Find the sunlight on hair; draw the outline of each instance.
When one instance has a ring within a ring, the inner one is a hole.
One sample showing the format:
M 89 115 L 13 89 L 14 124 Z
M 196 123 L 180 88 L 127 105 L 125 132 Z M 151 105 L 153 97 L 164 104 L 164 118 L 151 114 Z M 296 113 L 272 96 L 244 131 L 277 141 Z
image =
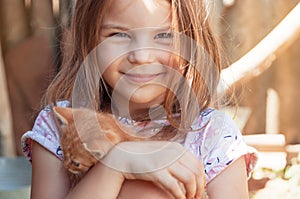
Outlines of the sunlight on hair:
M 25 0 L 25 6 L 26 8 L 30 8 L 32 3 L 31 0 Z
M 224 6 L 229 7 L 234 5 L 235 4 L 235 0 L 223 0 L 223 2 Z
M 204 20 L 205 22 L 208 18 L 211 12 L 212 12 L 216 5 L 216 2 L 215 2 L 211 0 L 207 0 L 203 2 L 205 3 L 206 15 Z
M 57 16 L 59 15 L 59 0 L 52 0 L 52 4 L 53 10 L 54 15 Z

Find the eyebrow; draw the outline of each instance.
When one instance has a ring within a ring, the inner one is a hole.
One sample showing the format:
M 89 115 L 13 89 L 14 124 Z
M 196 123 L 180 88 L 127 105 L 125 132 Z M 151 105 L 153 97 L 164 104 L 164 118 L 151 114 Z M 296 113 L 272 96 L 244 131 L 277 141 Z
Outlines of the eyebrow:
M 119 25 L 111 24 L 105 24 L 101 26 L 101 29 L 112 29 L 125 30 L 123 31 L 128 30 L 130 29 Z
M 126 31 L 131 30 L 131 29 L 120 25 L 114 24 L 105 24 L 101 26 L 101 29 L 114 29 Z M 171 26 L 159 26 L 157 27 L 146 27 L 149 28 L 154 28 L 160 31 L 166 30 L 170 30 L 171 28 Z

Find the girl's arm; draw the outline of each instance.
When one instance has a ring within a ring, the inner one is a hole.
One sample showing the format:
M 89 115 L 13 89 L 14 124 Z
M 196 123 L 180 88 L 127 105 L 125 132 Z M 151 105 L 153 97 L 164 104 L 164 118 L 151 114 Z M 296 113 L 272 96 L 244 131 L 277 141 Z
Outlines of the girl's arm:
M 173 142 L 155 141 L 144 141 L 142 142 L 123 142 L 114 147 L 102 161 L 107 165 L 120 168 L 124 177 L 129 180 L 135 180 L 130 182 L 127 187 L 124 184 L 124 192 L 121 191 L 120 195 L 123 196 L 123 193 L 127 193 L 122 198 L 133 198 L 134 195 L 137 198 L 145 198 L 146 193 L 150 193 L 151 189 L 158 197 L 148 197 L 151 198 L 168 198 L 172 197 L 177 199 L 194 198 L 201 198 L 204 190 L 205 182 L 205 177 L 203 165 L 200 160 L 178 143 Z M 134 191 L 133 186 L 137 184 L 141 185 L 135 189 Z M 144 191 L 136 189 L 145 187 Z M 131 197 L 124 197 L 126 195 L 131 195 Z M 143 183 L 138 180 L 147 181 Z
M 31 199 L 64 199 L 70 191 L 68 177 L 63 166 L 61 161 L 46 149 L 34 141 L 33 147 L 32 172 L 32 176 Z M 104 176 L 100 176 L 100 180 L 97 175 L 90 175 L 89 179 L 85 178 L 85 182 L 81 182 L 73 192 L 69 194 L 68 198 L 79 198 L 83 199 L 85 198 L 89 199 L 97 196 L 96 192 L 100 192 L 98 198 L 116 198 L 119 192 L 117 187 L 121 184 L 117 175 L 117 184 L 113 185 L 115 183 L 108 169 L 100 165 L 97 168 L 99 172 L 96 171 L 96 167 L 93 169 L 93 173 L 103 174 L 100 170 L 106 170 Z M 153 183 L 140 180 L 126 180 L 123 184 L 122 188 L 118 197 L 120 199 L 126 199 L 143 198 L 148 199 L 152 198 L 159 199 L 164 199 L 171 198 L 167 193 L 153 184 Z M 104 181 L 104 185 L 100 186 L 101 181 Z M 85 186 L 86 191 L 82 191 L 83 197 L 80 192 L 84 189 Z M 111 197 L 104 195 L 106 194 L 111 194 Z M 97 185 L 94 189 L 92 184 Z M 94 176 L 99 179 L 93 179 Z M 91 182 L 87 181 L 91 179 Z M 92 182 L 96 180 L 98 182 Z M 91 196 L 87 194 L 93 194 Z
M 118 195 L 124 179 L 121 173 L 115 171 L 106 167 L 99 163 L 94 167 L 89 172 L 72 191 L 70 191 L 68 177 L 66 171 L 63 166 L 62 161 L 60 160 L 43 147 L 35 142 L 34 142 L 32 150 L 32 176 L 31 199 L 65 199 L 63 198 L 73 199 L 77 198 L 84 199 L 99 199 L 104 198 L 102 199 L 116 198 Z
M 72 191 L 68 194 L 67 199 L 85 199 L 83 198 L 90 199 L 116 199 L 119 194 L 121 188 L 124 181 L 124 178 L 121 173 L 106 166 L 100 163 L 98 163 L 92 168 L 80 182 L 76 185 Z
M 240 157 L 239 159 L 235 161 L 217 176 L 210 182 L 207 185 L 207 191 L 210 199 L 221 199 L 225 198 L 236 199 L 249 199 L 248 190 L 247 177 L 245 160 L 244 157 Z
M 32 152 L 32 176 L 31 195 L 31 199 L 60 199 L 64 198 L 67 194 L 69 190 L 69 184 L 67 175 L 61 161 L 50 152 L 39 144 L 33 141 Z
M 155 172 L 140 174 L 122 173 L 105 166 L 99 162 L 88 173 L 76 186 L 73 190 L 69 191 L 69 186 L 68 177 L 64 168 L 63 169 L 62 161 L 57 158 L 46 149 L 34 142 L 32 150 L 32 164 L 33 168 L 32 179 L 32 190 L 31 199 L 46 199 L 50 198 L 61 199 L 66 198 L 70 199 L 75 198 L 102 199 L 113 199 L 118 197 L 123 198 L 133 198 L 133 196 L 139 198 L 147 196 L 149 198 L 167 198 L 171 195 L 180 195 L 180 187 L 178 187 L 176 178 L 182 183 L 188 193 L 198 194 L 199 197 L 202 194 L 204 183 L 198 180 L 203 174 L 203 168 L 197 159 L 193 158 L 192 154 L 186 153 L 171 166 Z M 139 164 L 133 163 L 137 167 L 144 167 L 154 163 L 150 159 L 149 162 L 139 162 Z M 179 145 L 175 144 L 170 144 L 173 146 L 172 150 L 177 150 Z M 110 157 L 114 156 L 118 158 L 119 156 L 110 152 Z M 128 178 L 133 180 L 124 182 L 124 177 Z M 130 158 L 127 163 L 132 164 Z M 183 195 L 176 198 L 185 198 Z M 135 147 L 132 142 L 130 146 Z M 160 185 L 162 189 L 155 186 Z M 149 144 L 145 146 L 151 147 Z M 121 186 L 123 190 L 120 192 Z M 156 185 L 152 184 L 153 181 Z M 133 188 L 135 185 L 135 191 Z
M 152 182 L 140 180 L 125 180 L 125 181 L 118 196 L 118 199 L 167 199 L 172 199 L 174 198 L 162 189 L 153 184 Z

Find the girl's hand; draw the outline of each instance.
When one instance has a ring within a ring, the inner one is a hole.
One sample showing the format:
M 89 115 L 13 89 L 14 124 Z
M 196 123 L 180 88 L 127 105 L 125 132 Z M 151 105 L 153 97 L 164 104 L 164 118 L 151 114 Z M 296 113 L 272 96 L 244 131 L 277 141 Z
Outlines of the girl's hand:
M 205 181 L 204 169 L 202 163 L 192 154 L 181 145 L 175 142 L 157 141 L 144 141 L 142 142 L 124 142 L 117 145 L 109 152 L 102 162 L 106 166 L 119 170 L 126 179 L 133 179 L 150 181 L 177 199 L 192 198 L 201 198 L 204 191 Z

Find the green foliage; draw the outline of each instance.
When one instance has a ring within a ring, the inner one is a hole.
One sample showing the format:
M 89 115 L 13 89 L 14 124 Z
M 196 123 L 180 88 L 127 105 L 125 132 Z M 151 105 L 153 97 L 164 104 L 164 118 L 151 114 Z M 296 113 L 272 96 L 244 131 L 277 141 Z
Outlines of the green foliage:
M 292 159 L 291 164 L 292 165 L 285 166 L 287 167 L 280 171 L 273 171 L 269 169 L 263 169 L 262 172 L 264 172 L 265 176 L 268 176 L 270 179 L 267 183 L 264 189 L 263 189 L 251 194 L 251 199 L 264 199 L 268 198 L 273 199 L 299 199 L 300 197 L 300 153 L 297 158 Z

